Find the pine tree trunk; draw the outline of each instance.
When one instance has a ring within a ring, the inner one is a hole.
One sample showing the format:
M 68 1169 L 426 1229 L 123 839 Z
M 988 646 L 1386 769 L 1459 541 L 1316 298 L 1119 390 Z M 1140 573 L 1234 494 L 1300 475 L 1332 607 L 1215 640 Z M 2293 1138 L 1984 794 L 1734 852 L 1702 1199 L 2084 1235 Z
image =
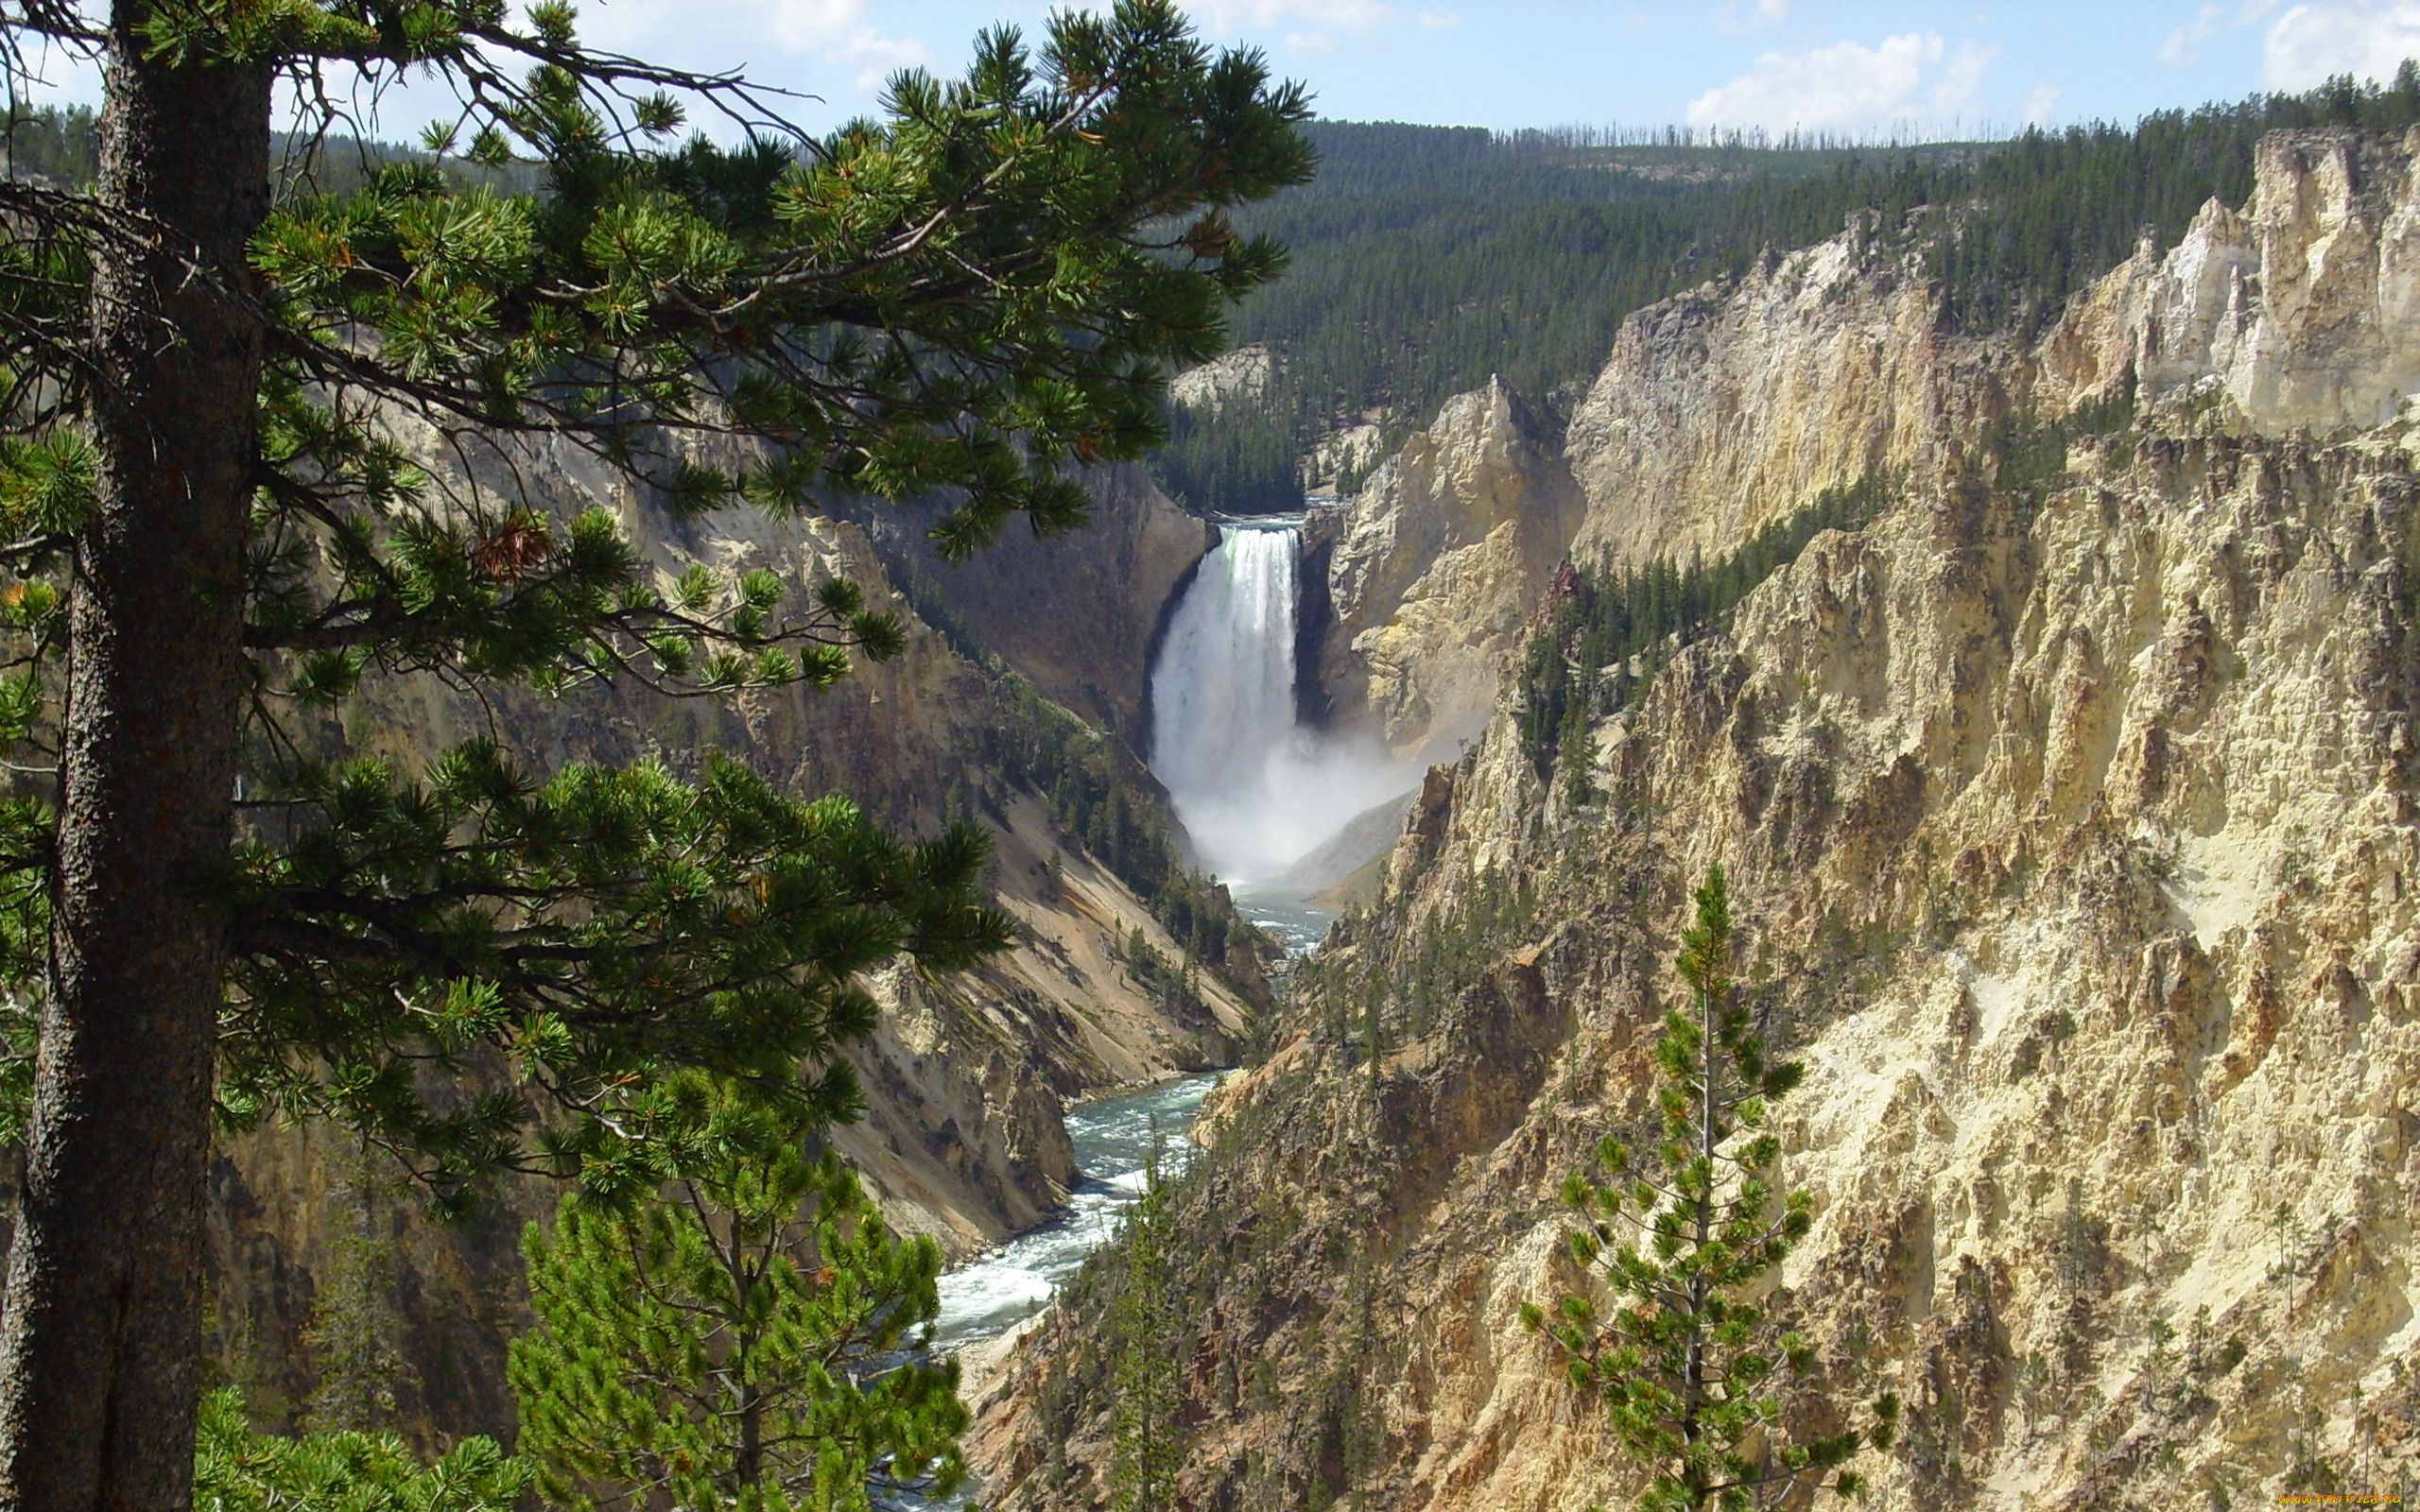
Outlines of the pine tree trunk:
M 220 291 L 244 276 L 243 248 L 268 209 L 269 78 L 260 66 L 147 60 L 142 0 L 120 0 L 112 18 L 98 195 L 137 244 L 105 247 L 95 260 L 93 332 L 100 513 L 79 541 L 73 586 L 49 1003 L 45 1004 L 23 1192 L 0 1320 L 0 1505 L 15 1512 L 183 1512 L 189 1507 L 200 1332 L 203 1204 L 224 931 L 199 884 L 229 850 L 240 696 L 243 553 L 262 339 L 256 320 Z

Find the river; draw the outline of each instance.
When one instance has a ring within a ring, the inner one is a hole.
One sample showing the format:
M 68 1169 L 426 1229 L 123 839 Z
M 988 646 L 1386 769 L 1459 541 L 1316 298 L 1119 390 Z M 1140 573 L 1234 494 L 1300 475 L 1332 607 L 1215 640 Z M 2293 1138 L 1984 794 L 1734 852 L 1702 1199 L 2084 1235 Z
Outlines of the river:
M 1223 1074 L 1209 1074 L 1170 1081 L 1145 1091 L 1081 1105 L 1064 1117 L 1079 1172 L 1068 1206 L 1060 1216 L 1013 1239 L 994 1253 L 942 1275 L 939 1283 L 941 1304 L 934 1347 L 946 1353 L 994 1336 L 1037 1312 L 1092 1251 L 1114 1235 L 1118 1216 L 1143 1191 L 1145 1166 L 1155 1139 L 1162 1143 L 1164 1168 L 1180 1171 L 1195 1150 L 1186 1134 L 1206 1095 Z
M 1148 1159 L 1157 1143 L 1165 1170 L 1181 1171 L 1196 1150 L 1187 1136 L 1200 1107 L 1225 1073 L 1211 1073 L 1166 1082 L 1147 1090 L 1080 1105 L 1064 1115 L 1078 1173 L 1067 1207 L 1053 1220 L 1019 1235 L 991 1254 L 945 1273 L 939 1280 L 941 1308 L 935 1326 L 934 1352 L 947 1354 L 997 1336 L 1041 1309 L 1092 1251 L 1114 1236 L 1119 1214 L 1142 1194 Z M 935 1504 L 910 1495 L 886 1504 L 902 1510 L 929 1507 L 932 1512 L 959 1512 L 970 1505 L 965 1492 Z
M 1232 891 L 1236 909 L 1250 921 L 1279 940 L 1290 958 L 1298 960 L 1315 952 L 1335 914 L 1331 910 L 1320 908 L 1292 894 L 1240 885 Z
M 1114 1235 L 1119 1215 L 1143 1191 L 1146 1163 L 1156 1139 L 1162 1147 L 1164 1169 L 1181 1172 L 1195 1151 L 1188 1133 L 1202 1102 L 1225 1073 L 1211 1073 L 1172 1080 L 1146 1090 L 1080 1105 L 1064 1115 L 1078 1174 L 1067 1208 L 1054 1219 L 1008 1242 L 1000 1249 L 946 1273 L 940 1280 L 941 1311 L 936 1324 L 935 1349 L 949 1353 L 997 1335 L 1038 1311 L 1092 1251 Z M 1236 902 L 1244 916 L 1277 936 L 1296 958 L 1313 950 L 1332 915 L 1296 899 L 1241 889 Z
M 1175 613 L 1151 674 L 1154 715 L 1151 761 L 1203 866 L 1233 882 L 1236 907 L 1298 959 L 1315 948 L 1331 916 L 1271 882 L 1356 815 L 1409 784 L 1409 776 L 1381 752 L 1335 742 L 1300 723 L 1294 665 L 1301 520 L 1228 521 Z M 1156 1143 L 1166 1171 L 1181 1171 L 1195 1152 L 1189 1132 L 1203 1100 L 1222 1074 L 1211 1073 L 1083 1105 L 1065 1115 L 1078 1174 L 1067 1209 L 1051 1221 L 941 1278 L 934 1349 L 947 1354 L 998 1336 L 1039 1311 L 1093 1251 L 1114 1237 L 1121 1213 L 1142 1194 L 1147 1160 Z

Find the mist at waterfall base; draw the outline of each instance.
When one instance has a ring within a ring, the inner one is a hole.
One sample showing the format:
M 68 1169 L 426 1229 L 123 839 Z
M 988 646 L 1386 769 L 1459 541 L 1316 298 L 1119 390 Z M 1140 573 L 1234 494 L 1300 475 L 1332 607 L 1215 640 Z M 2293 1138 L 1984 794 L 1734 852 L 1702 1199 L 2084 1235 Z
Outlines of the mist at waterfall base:
M 1296 722 L 1296 651 L 1300 520 L 1278 519 L 1226 524 L 1218 545 L 1203 558 L 1169 624 L 1152 672 L 1152 765 L 1206 870 L 1243 888 L 1267 887 L 1361 813 L 1409 789 L 1418 772 L 1368 739 L 1337 738 Z

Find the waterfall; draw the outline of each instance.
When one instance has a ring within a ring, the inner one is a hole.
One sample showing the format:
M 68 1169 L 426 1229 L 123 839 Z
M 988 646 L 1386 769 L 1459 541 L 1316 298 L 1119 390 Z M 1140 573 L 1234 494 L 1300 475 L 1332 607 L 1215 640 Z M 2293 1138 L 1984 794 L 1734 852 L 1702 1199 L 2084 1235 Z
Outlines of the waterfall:
M 1217 545 L 1203 559 L 1171 620 L 1152 672 L 1151 763 L 1203 863 L 1222 879 L 1249 883 L 1275 878 L 1363 811 L 1404 788 L 1409 775 L 1372 748 L 1332 743 L 1296 723 L 1295 660 L 1301 525 L 1295 520 L 1227 524 Z
M 1170 622 L 1153 678 L 1152 765 L 1181 806 L 1233 790 L 1239 754 L 1276 750 L 1294 733 L 1295 634 L 1300 526 L 1290 524 L 1228 527 L 1198 571 Z

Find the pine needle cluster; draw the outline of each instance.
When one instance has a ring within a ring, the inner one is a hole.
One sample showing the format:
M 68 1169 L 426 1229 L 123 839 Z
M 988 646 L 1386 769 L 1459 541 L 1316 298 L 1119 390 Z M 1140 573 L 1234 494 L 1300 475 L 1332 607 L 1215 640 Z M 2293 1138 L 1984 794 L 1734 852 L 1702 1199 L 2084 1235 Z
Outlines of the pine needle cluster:
M 462 109 L 412 151 L 379 150 L 350 175 L 322 173 L 323 150 L 265 198 L 241 267 L 187 267 L 260 341 L 241 576 L 242 704 L 193 714 L 242 725 L 239 844 L 200 884 L 224 901 L 228 974 L 218 1110 L 239 1127 L 273 1116 L 331 1116 L 398 1155 L 449 1205 L 495 1169 L 611 1164 L 622 1132 L 650 1130 L 646 1068 L 687 1064 L 767 1083 L 799 1062 L 824 1114 L 846 1117 L 856 1092 L 829 1053 L 868 1022 L 847 973 L 901 949 L 944 969 L 999 942 L 1005 926 L 978 907 L 973 832 L 913 847 L 880 835 L 843 802 L 799 803 L 726 763 L 692 785 L 655 766 L 531 771 L 492 740 L 442 751 L 419 770 L 347 754 L 327 733 L 369 681 L 424 677 L 475 695 L 514 686 L 548 697 L 611 679 L 685 696 L 824 685 L 903 648 L 903 627 L 845 579 L 796 585 L 769 571 L 660 570 L 609 510 L 563 511 L 536 476 L 553 447 L 592 455 L 684 520 L 733 507 L 792 516 L 849 494 L 959 501 L 936 533 L 949 556 L 975 551 L 1015 517 L 1053 532 L 1085 518 L 1083 466 L 1140 456 L 1159 437 L 1166 374 L 1220 350 L 1228 307 L 1283 267 L 1276 243 L 1233 232 L 1228 209 L 1308 176 L 1305 95 L 1251 51 L 1212 49 L 1165 0 L 1057 16 L 1040 39 L 992 29 L 961 78 L 900 74 L 879 116 L 807 136 L 739 77 L 686 74 L 589 48 L 568 6 L 194 4 L 149 7 L 137 27 L 155 63 L 424 75 L 453 84 Z M 0 753 L 26 777 L 0 808 L 0 1130 L 22 1126 L 52 927 L 71 565 L 116 490 L 87 340 L 95 272 L 136 249 L 101 186 L 12 182 L 0 257 Z M 510 1095 L 431 1095 L 431 1072 L 538 1090 L 548 1132 Z M 6 43 L 44 32 L 40 8 L 0 25 Z M 693 130 L 698 111 L 738 129 L 735 143 Z M 75 26 L 57 44 L 104 46 Z
M 281 1512 L 306 1507 L 316 1512 L 498 1512 L 519 1505 L 533 1481 L 528 1468 L 485 1437 L 469 1439 L 433 1462 L 423 1460 L 397 1434 L 342 1431 L 291 1437 L 255 1433 L 248 1421 L 239 1391 L 227 1387 L 204 1397 L 199 1417 L 193 1503 L 194 1512 Z

